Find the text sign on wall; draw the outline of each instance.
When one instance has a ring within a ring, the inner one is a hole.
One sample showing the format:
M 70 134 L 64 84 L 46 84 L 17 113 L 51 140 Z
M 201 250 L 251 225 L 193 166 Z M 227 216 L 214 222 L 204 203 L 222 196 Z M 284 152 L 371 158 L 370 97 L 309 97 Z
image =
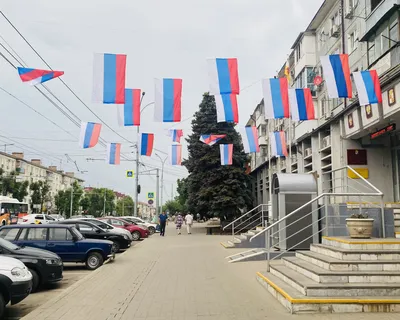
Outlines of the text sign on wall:
M 371 134 L 370 135 L 370 140 L 375 139 L 385 134 L 396 130 L 396 124 L 391 124 L 387 126 L 386 127 L 379 130 Z

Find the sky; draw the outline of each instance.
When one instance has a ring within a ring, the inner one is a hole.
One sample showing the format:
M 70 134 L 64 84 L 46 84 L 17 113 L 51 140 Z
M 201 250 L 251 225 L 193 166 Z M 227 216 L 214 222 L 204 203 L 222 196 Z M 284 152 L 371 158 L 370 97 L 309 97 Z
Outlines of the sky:
M 126 139 L 123 139 L 103 125 L 101 137 L 108 142 L 122 142 L 122 152 L 127 158 L 134 159 L 135 155 L 136 127 L 119 127 L 116 105 L 92 104 L 93 53 L 116 53 L 127 54 L 127 72 L 126 87 L 139 88 L 146 92 L 143 106 L 154 101 L 154 78 L 183 78 L 182 109 L 182 123 L 154 123 L 153 118 L 154 110 L 151 104 L 142 113 L 141 132 L 155 133 L 155 148 L 160 151 L 153 152 L 152 157 L 141 157 L 142 171 L 161 166 L 161 161 L 166 158 L 171 140 L 166 134 L 169 128 L 183 129 L 185 136 L 190 134 L 191 118 L 201 102 L 202 94 L 208 90 L 206 58 L 238 58 L 240 86 L 242 90 L 238 98 L 239 108 L 239 125 L 245 125 L 256 106 L 262 98 L 261 79 L 274 76 L 284 63 L 298 34 L 306 28 L 324 0 L 148 0 L 144 1 L 120 0 L 71 0 L 67 1 L 33 0 L 0 0 L 0 9 L 54 70 L 65 71 L 63 79 L 82 100 L 104 121 Z M 16 71 L 0 56 L 0 149 L 9 152 L 23 151 L 27 160 L 40 158 L 46 166 L 55 165 L 65 171 L 74 171 L 76 175 L 85 180 L 85 186 L 105 187 L 134 196 L 134 179 L 126 178 L 126 170 L 135 170 L 135 162 L 123 160 L 119 166 L 108 165 L 105 161 L 106 148 L 99 145 L 91 149 L 81 149 L 78 145 L 79 129 L 34 88 L 21 82 Z M 30 68 L 47 69 L 45 64 L 0 15 L 0 43 L 17 54 Z M 58 79 L 46 83 L 51 92 L 82 121 L 100 122 Z M 166 159 L 164 167 L 164 201 L 176 196 L 176 180 L 188 176 L 185 167 L 171 166 Z M 140 182 L 142 190 L 138 200 L 145 201 L 147 192 L 156 192 L 156 175 L 141 175 Z M 0 45 L 0 52 L 7 56 L 14 65 L 18 64 Z M 28 107 L 1 90 L 2 88 L 30 106 Z M 186 142 L 183 138 L 183 157 L 187 156 Z

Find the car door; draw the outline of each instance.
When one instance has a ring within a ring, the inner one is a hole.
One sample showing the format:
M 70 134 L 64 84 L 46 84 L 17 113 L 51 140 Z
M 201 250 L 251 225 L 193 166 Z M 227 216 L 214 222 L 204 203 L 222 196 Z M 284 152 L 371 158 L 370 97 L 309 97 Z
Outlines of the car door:
M 83 223 L 78 223 L 77 225 L 78 229 L 85 238 L 92 239 L 102 239 L 102 238 L 101 234 L 97 233 L 95 228 L 91 226 Z
M 46 249 L 53 252 L 58 254 L 64 262 L 70 262 L 81 261 L 81 257 L 78 249 L 79 249 L 78 245 L 70 231 L 67 227 L 63 228 L 64 227 L 51 228 L 50 226 L 49 231 L 49 238 Z
M 22 231 L 16 243 L 17 244 L 21 246 L 28 246 L 37 248 L 42 249 L 46 249 L 47 241 L 47 228 L 43 227 L 33 228 L 29 227 L 27 228 L 23 228 L 27 231 L 25 232 Z

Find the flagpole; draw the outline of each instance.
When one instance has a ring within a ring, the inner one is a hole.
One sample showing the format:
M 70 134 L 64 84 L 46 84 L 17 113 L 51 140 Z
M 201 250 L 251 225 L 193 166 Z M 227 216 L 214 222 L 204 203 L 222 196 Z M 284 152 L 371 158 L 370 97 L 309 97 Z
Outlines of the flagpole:
M 291 149 L 292 137 L 292 124 L 291 117 L 287 118 L 289 119 L 289 131 L 288 129 L 289 135 L 288 143 L 289 147 L 289 173 L 291 173 L 291 169 L 292 153 Z
M 268 154 L 269 160 L 269 173 L 268 171 L 269 179 L 269 193 L 268 210 L 268 214 L 270 223 L 273 223 L 272 218 L 273 220 L 272 209 L 272 165 L 271 161 L 272 153 L 272 146 L 271 142 L 272 142 L 271 138 L 271 134 L 270 133 L 269 142 L 269 156 Z

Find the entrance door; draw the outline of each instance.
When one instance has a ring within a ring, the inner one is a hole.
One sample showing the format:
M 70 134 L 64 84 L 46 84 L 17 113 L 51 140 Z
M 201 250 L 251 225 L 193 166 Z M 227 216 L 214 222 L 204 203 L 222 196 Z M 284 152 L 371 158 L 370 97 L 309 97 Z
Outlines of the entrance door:
M 392 155 L 393 175 L 393 180 L 394 198 L 395 202 L 400 202 L 400 148 L 394 148 L 396 149 L 392 149 Z

